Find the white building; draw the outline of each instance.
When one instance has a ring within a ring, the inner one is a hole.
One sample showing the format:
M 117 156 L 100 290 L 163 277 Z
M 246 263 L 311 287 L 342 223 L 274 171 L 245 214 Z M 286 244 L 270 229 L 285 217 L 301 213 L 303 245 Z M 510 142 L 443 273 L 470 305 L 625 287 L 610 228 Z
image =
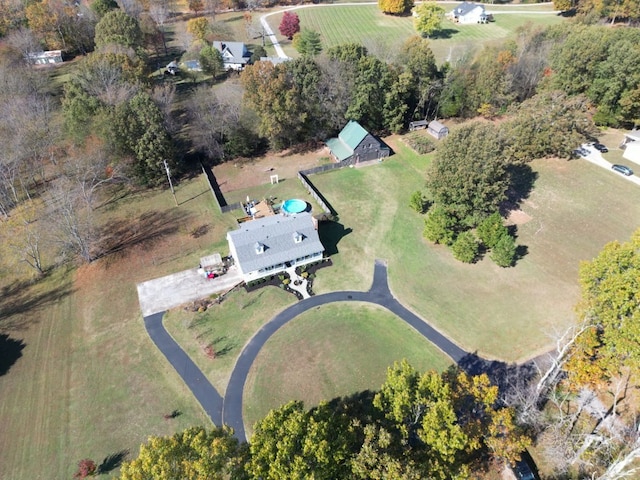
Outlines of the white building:
M 227 239 L 232 257 L 245 282 L 247 282 L 281 272 L 292 266 L 299 266 L 314 262 L 322 259 L 324 248 L 319 238 L 315 221 L 310 213 L 303 212 L 294 214 L 285 215 L 279 214 L 241 223 L 238 229 L 227 233 Z
M 230 70 L 241 71 L 250 62 L 251 54 L 244 43 L 240 42 L 222 41 L 214 41 L 212 46 L 220 52 L 223 60 L 223 66 L 226 71 Z
M 487 23 L 489 18 L 483 5 L 475 4 L 476 3 L 463 2 L 446 15 L 454 22 L 461 24 L 466 24 Z

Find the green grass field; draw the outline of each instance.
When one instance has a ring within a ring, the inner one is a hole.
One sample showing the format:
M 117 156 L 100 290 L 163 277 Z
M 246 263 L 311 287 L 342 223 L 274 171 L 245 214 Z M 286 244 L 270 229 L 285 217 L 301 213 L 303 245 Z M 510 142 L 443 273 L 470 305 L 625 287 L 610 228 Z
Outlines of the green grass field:
M 518 226 L 516 242 L 526 248 L 526 253 L 514 268 L 502 269 L 486 259 L 472 266 L 455 261 L 447 247 L 429 245 L 422 238 L 423 218 L 408 207 L 409 194 L 423 186 L 424 172 L 414 160 L 407 160 L 398 147 L 399 154 L 379 165 L 358 169 L 347 169 L 311 177 L 314 183 L 338 211 L 340 223 L 324 233 L 335 244 L 334 269 L 320 271 L 315 284 L 316 291 L 321 292 L 351 288 L 368 289 L 372 279 L 374 258 L 388 259 L 391 289 L 400 300 L 470 351 L 478 350 L 482 355 L 511 361 L 524 360 L 551 348 L 553 334 L 562 330 L 574 320 L 573 309 L 579 294 L 577 276 L 580 261 L 592 259 L 608 241 L 628 239 L 638 224 L 632 219 L 640 218 L 640 193 L 635 185 L 591 164 L 579 161 L 541 160 L 531 164 L 538 176 L 532 193 L 522 206 L 522 218 L 527 221 Z
M 393 58 L 401 45 L 408 38 L 416 34 L 411 16 L 392 16 L 382 14 L 376 5 L 318 5 L 294 10 L 299 15 L 301 28 L 309 28 L 319 32 L 325 49 L 337 45 L 349 42 L 361 43 L 374 53 L 381 56 Z M 542 6 L 515 7 L 511 6 L 488 6 L 487 10 L 495 13 L 495 22 L 484 25 L 457 25 L 445 19 L 442 23 L 443 28 L 439 35 L 430 39 L 430 44 L 438 63 L 442 63 L 446 59 L 452 61 L 489 42 L 506 38 L 519 28 L 529 23 L 544 26 L 560 23 L 564 19 L 554 14 L 540 14 L 541 11 L 552 12 L 552 4 Z M 288 56 L 296 57 L 297 53 L 289 41 L 276 33 L 283 14 L 268 16 L 268 21 Z M 447 12 L 453 8 L 453 4 L 443 4 Z M 523 13 L 498 13 L 517 10 Z
M 388 367 L 395 361 L 405 358 L 420 371 L 432 369 L 443 370 L 450 364 L 450 359 L 409 326 L 389 312 L 379 307 L 367 304 L 338 303 L 320 307 L 305 313 L 279 330 L 265 345 L 259 354 L 250 372 L 245 389 L 244 404 L 245 425 L 251 427 L 269 411 L 291 400 L 303 400 L 309 408 L 321 401 L 352 394 L 365 390 L 377 390 L 384 381 Z

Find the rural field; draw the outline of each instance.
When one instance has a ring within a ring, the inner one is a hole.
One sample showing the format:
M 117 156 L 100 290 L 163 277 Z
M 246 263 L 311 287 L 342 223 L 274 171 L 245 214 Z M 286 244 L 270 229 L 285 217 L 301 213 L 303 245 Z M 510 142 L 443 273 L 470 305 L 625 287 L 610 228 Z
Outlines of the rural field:
M 346 5 L 335 4 L 311 6 L 295 9 L 300 19 L 301 28 L 307 28 L 320 32 L 324 49 L 348 42 L 356 42 L 364 45 L 373 53 L 383 58 L 394 58 L 399 48 L 406 39 L 416 34 L 411 16 L 392 16 L 381 13 L 377 5 Z M 552 4 L 527 6 L 495 5 L 487 5 L 487 12 L 494 12 L 495 22 L 483 25 L 457 25 L 446 19 L 442 22 L 443 30 L 437 35 L 430 39 L 430 45 L 439 64 L 446 60 L 453 61 L 490 42 L 508 37 L 527 24 L 545 26 L 561 23 L 564 19 L 553 12 Z M 282 17 L 282 13 L 269 16 L 268 22 L 288 56 L 296 58 L 297 54 L 290 41 L 278 34 L 278 27 Z M 454 8 L 455 4 L 446 2 L 443 6 L 447 12 Z

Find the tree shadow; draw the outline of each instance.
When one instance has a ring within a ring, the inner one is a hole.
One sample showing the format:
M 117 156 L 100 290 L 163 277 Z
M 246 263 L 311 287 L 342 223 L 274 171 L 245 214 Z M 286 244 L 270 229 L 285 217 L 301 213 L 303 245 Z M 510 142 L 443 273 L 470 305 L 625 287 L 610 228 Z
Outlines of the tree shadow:
M 97 474 L 105 474 L 110 472 L 119 467 L 125 459 L 129 453 L 129 449 L 125 449 L 116 453 L 108 455 L 102 462 L 98 467 Z
M 510 390 L 515 387 L 512 378 L 518 378 L 520 383 L 529 384 L 536 376 L 538 371 L 533 361 L 529 361 L 522 364 L 509 364 L 501 361 L 484 359 L 475 353 L 469 353 L 458 362 L 458 367 L 471 375 L 476 375 L 487 374 L 492 384 L 497 385 L 502 396 L 508 395 Z M 457 368 L 453 365 L 451 368 Z
M 445 28 L 436 31 L 430 35 L 430 39 L 449 39 L 459 32 L 459 30 L 449 28 Z
M 334 221 L 324 221 L 319 224 L 318 232 L 321 242 L 325 248 L 326 255 L 331 256 L 339 253 L 338 244 L 341 239 L 352 232 L 352 228 L 345 228 L 341 223 Z
M 500 207 L 500 212 L 503 216 L 507 216 L 508 212 L 512 210 L 518 209 L 523 200 L 529 197 L 533 189 L 535 182 L 538 177 L 538 173 L 532 170 L 527 163 L 522 165 L 510 165 L 507 169 L 511 179 L 510 186 L 507 192 L 507 198 Z
M 352 418 L 356 418 L 366 423 L 370 423 L 381 416 L 380 411 L 373 406 L 373 400 L 377 392 L 369 390 L 357 392 L 350 395 L 338 397 L 331 399 L 328 403 L 332 410 L 339 414 L 345 414 Z
M 99 253 L 98 258 L 126 250 L 134 246 L 144 244 L 147 248 L 151 248 L 155 242 L 168 235 L 175 233 L 179 228 L 190 217 L 181 212 L 174 210 L 169 210 L 164 212 L 156 211 L 146 212 L 136 219 L 113 220 L 105 225 L 99 233 Z
M 15 282 L 0 289 L 0 330 L 22 330 L 35 322 L 34 317 L 30 315 L 22 315 L 28 312 L 53 305 L 73 292 L 70 281 L 67 280 L 44 292 L 33 292 L 35 284 L 27 281 Z
M 22 355 L 22 351 L 26 346 L 23 340 L 12 339 L 8 334 L 0 334 L 0 377 L 6 374 Z

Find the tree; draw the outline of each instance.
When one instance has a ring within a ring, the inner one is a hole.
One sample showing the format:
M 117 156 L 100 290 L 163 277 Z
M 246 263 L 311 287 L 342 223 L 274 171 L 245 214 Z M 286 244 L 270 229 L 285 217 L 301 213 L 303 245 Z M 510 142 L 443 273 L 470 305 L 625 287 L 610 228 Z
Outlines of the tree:
M 157 184 L 164 180 L 165 173 L 163 166 L 163 160 L 173 162 L 173 148 L 172 141 L 165 128 L 162 112 L 147 93 L 138 93 L 130 101 L 117 106 L 112 127 L 114 136 L 120 151 L 134 157 L 132 172 L 140 184 L 149 185 Z
M 286 478 L 309 478 L 330 480 L 348 477 L 349 465 L 346 460 L 353 448 L 352 439 L 348 426 L 350 421 L 344 414 L 336 413 L 327 403 L 322 403 L 310 412 L 305 412 L 302 403 L 294 401 L 272 411 L 263 419 L 257 423 L 250 443 L 251 459 L 248 469 L 253 478 L 260 478 L 264 480 L 278 480 Z
M 409 115 L 413 118 L 426 118 L 429 113 L 435 112 L 436 104 L 436 96 L 438 89 L 440 77 L 434 56 L 428 41 L 418 36 L 412 36 L 404 42 L 397 58 L 396 64 L 411 76 L 411 94 L 406 102 Z
M 93 0 L 90 5 L 91 10 L 96 14 L 98 18 L 102 18 L 105 14 L 111 11 L 119 8 L 119 7 L 115 0 Z
M 482 221 L 477 227 L 476 232 L 481 242 L 489 249 L 494 248 L 502 237 L 508 233 L 508 231 L 499 212 L 494 212 Z
M 506 268 L 512 266 L 515 260 L 517 249 L 514 238 L 506 232 L 505 234 L 501 235 L 499 239 L 493 248 L 490 257 L 498 266 Z
M 203 11 L 204 7 L 204 1 L 202 0 L 188 0 L 188 7 L 196 16 L 201 12 Z
M 371 56 L 363 56 L 356 65 L 354 83 L 349 106 L 346 113 L 346 118 L 356 120 L 369 131 L 379 131 L 385 126 L 385 110 L 387 93 L 391 90 L 393 79 L 389 66 L 376 58 Z
M 637 306 L 640 299 L 640 230 L 636 230 L 629 241 L 624 243 L 612 242 L 606 245 L 594 260 L 580 266 L 581 301 L 577 308 L 579 318 L 587 320 L 591 327 L 581 335 L 572 350 L 570 359 L 565 367 L 573 384 L 582 385 L 586 384 L 597 385 L 627 370 L 635 374 L 640 372 L 640 312 Z
M 499 206 L 506 198 L 506 192 L 510 185 L 509 164 L 503 156 L 504 138 L 492 124 L 474 122 L 452 131 L 439 147 L 436 156 L 428 171 L 427 187 L 432 195 L 435 204 L 443 206 L 463 224 L 472 227 L 497 210 Z
M 417 32 L 424 37 L 429 37 L 434 33 L 441 29 L 441 23 L 445 13 L 445 9 L 433 2 L 424 2 L 414 9 L 415 16 L 414 21 L 414 26 Z
M 123 463 L 120 472 L 120 480 L 137 480 L 145 478 L 153 478 L 158 480 L 183 479 L 199 480 L 197 479 L 224 480 L 231 478 L 240 480 L 248 478 L 244 471 L 244 463 L 248 457 L 248 450 L 245 444 L 240 444 L 229 427 L 223 426 L 207 430 L 202 427 L 191 427 L 170 437 L 150 437 L 147 443 L 141 445 L 138 457 L 132 461 Z
M 426 239 L 437 244 L 451 245 L 454 241 L 458 225 L 457 220 L 443 207 L 435 204 L 430 210 L 425 220 L 423 235 Z
M 209 45 L 202 48 L 199 56 L 199 60 L 202 71 L 213 76 L 214 79 L 224 73 L 223 59 L 221 53 L 215 48 Z
M 400 15 L 410 11 L 414 4 L 414 0 L 378 0 L 378 6 L 381 11 L 386 14 Z
M 309 56 L 313 57 L 319 54 L 322 50 L 322 46 L 319 32 L 305 28 L 301 31 L 295 34 L 293 38 L 293 47 L 303 56 Z
M 479 251 L 479 246 L 474 234 L 470 231 L 466 231 L 459 234 L 455 242 L 453 243 L 452 248 L 453 256 L 458 260 L 465 263 L 473 263 L 477 258 Z
M 296 33 L 300 32 L 300 21 L 298 16 L 295 12 L 285 11 L 282 18 L 281 22 L 279 26 L 279 32 L 289 40 L 292 40 Z
M 196 39 L 204 42 L 207 36 L 210 32 L 210 25 L 209 20 L 205 17 L 199 17 L 188 20 L 187 23 L 186 30 Z
M 423 192 L 418 190 L 413 193 L 410 198 L 409 202 L 409 206 L 415 211 L 421 214 L 425 213 L 428 206 L 428 201 Z
M 98 23 L 95 28 L 95 43 L 97 48 L 103 48 L 110 44 L 114 44 L 132 48 L 136 50 L 142 46 L 142 40 L 143 36 L 137 21 L 122 10 L 118 9 L 107 12 Z
M 46 229 L 41 218 L 44 207 L 43 202 L 39 199 L 25 200 L 14 207 L 9 217 L 3 221 L 0 231 L 0 237 L 4 246 L 8 247 L 11 253 L 8 257 L 12 257 L 32 269 L 39 277 L 45 274 L 45 268 L 42 256 L 42 248 L 46 241 L 45 235 Z

